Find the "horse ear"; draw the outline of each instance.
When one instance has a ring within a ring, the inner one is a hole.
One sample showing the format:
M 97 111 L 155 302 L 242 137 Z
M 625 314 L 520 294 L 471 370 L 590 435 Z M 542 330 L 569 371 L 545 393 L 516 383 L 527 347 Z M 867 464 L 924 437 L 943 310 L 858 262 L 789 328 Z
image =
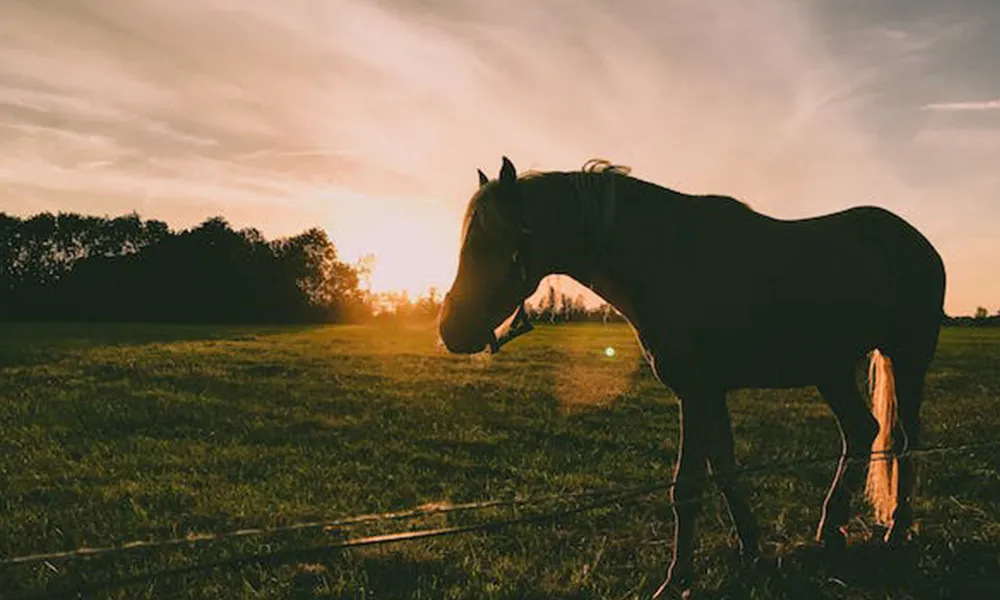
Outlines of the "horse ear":
M 484 174 L 482 170 L 477 169 L 479 181 L 479 187 L 485 186 L 489 181 L 488 177 Z
M 510 159 L 503 155 L 502 160 L 502 166 L 500 172 L 499 179 L 501 183 L 512 183 L 516 181 L 517 176 L 516 169 Z

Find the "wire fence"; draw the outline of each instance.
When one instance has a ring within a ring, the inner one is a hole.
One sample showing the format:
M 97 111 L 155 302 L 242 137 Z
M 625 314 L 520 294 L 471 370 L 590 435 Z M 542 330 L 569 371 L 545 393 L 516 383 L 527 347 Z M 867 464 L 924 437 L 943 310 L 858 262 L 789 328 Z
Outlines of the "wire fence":
M 212 542 L 316 530 L 328 532 L 365 524 L 402 521 L 437 515 L 482 511 L 487 509 L 529 507 L 558 503 L 585 502 L 559 510 L 471 524 L 412 530 L 347 539 L 322 545 L 235 556 L 231 558 L 163 570 L 74 589 L 6 596 L 0 591 L 0 600 L 28 600 L 77 596 L 111 588 L 121 588 L 151 582 L 160 578 L 174 577 L 253 564 L 264 565 L 288 564 L 346 549 L 390 544 L 476 533 L 494 532 L 518 525 L 555 522 L 577 514 L 606 508 L 658 492 L 670 491 L 679 481 L 674 480 L 615 490 L 601 490 L 455 504 L 446 503 L 428 504 L 408 510 L 352 516 L 335 520 L 306 522 L 268 528 L 250 528 L 218 533 L 201 533 L 158 541 L 135 541 L 115 546 L 78 549 L 13 557 L 0 560 L 0 568 L 6 568 L 117 556 L 131 553 L 197 545 Z M 968 453 L 976 449 L 1000 448 L 1000 440 L 954 445 L 941 445 L 895 453 L 891 451 L 873 452 L 846 457 L 835 455 L 741 468 L 722 474 L 707 474 L 698 480 L 720 484 L 747 476 L 787 472 L 842 461 L 857 463 L 892 459 L 897 457 Z M 681 503 L 667 502 L 666 507 L 676 507 Z

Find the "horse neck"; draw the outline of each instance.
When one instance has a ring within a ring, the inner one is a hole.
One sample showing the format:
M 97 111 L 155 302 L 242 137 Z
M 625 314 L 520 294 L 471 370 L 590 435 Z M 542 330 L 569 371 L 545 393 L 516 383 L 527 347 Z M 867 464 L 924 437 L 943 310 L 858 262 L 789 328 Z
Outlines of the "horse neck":
M 680 194 L 633 178 L 612 174 L 570 172 L 552 174 L 533 182 L 533 189 L 525 195 L 540 195 L 529 204 L 536 206 L 546 242 L 541 257 L 542 274 L 565 274 L 586 286 L 606 300 L 636 325 L 638 319 L 633 307 L 637 292 L 642 286 L 641 275 L 643 262 L 642 237 L 635 234 L 645 229 L 651 217 L 664 223 L 663 234 L 668 235 L 672 222 L 684 212 L 684 203 L 679 201 Z
M 622 177 L 610 173 L 556 172 L 523 181 L 523 195 L 527 197 L 537 232 L 536 244 L 538 265 L 543 274 L 567 274 L 587 285 L 590 272 L 607 242 L 616 206 L 615 190 Z

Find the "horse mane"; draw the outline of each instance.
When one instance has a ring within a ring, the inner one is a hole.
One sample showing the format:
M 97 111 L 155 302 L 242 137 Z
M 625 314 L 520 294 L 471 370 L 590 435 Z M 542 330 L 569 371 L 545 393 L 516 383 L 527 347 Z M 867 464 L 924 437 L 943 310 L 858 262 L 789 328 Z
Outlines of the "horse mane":
M 605 181 L 608 175 L 630 176 L 632 171 L 631 167 L 614 163 L 604 158 L 591 158 L 584 163 L 579 170 L 566 172 L 533 170 L 524 171 L 518 175 L 518 181 L 532 180 L 552 175 L 563 174 L 571 177 L 578 194 L 585 200 L 581 207 L 587 214 L 590 220 L 596 219 L 599 227 L 604 213 L 603 221 L 609 221 L 614 211 L 614 197 L 606 198 L 598 192 L 598 180 Z M 750 205 L 740 200 L 727 196 L 713 194 L 699 195 L 684 194 L 668 188 L 657 186 L 676 196 L 707 204 L 713 204 L 725 209 L 754 212 Z M 472 197 L 465 212 L 462 229 L 463 244 L 468 238 L 470 227 L 497 182 L 493 180 L 481 187 Z M 489 218 L 484 216 L 480 221 L 481 227 L 488 233 L 493 230 L 494 225 Z M 610 202 L 610 206 L 600 206 L 606 202 Z
M 613 163 L 607 159 L 599 158 L 591 158 L 584 163 L 579 170 L 568 172 L 573 175 L 586 174 L 602 175 L 607 174 L 614 174 L 626 176 L 631 173 L 631 167 Z M 464 215 L 461 238 L 464 242 L 468 237 L 470 226 L 478 210 L 488 196 L 487 192 L 496 184 L 495 180 L 489 182 L 477 191 L 471 198 Z M 518 181 L 536 179 L 559 172 L 530 169 L 518 174 Z M 489 230 L 490 223 L 483 223 L 483 228 Z
M 584 163 L 581 169 L 582 172 L 589 173 L 613 173 L 623 175 L 630 175 L 632 168 L 626 165 L 615 164 L 605 159 L 593 158 Z
M 584 163 L 580 171 L 584 173 L 593 173 L 597 174 L 610 173 L 626 176 L 630 175 L 632 170 L 630 166 L 616 164 L 605 159 L 593 158 Z M 691 198 L 706 203 L 713 203 L 720 206 L 744 210 L 753 211 L 752 207 L 747 203 L 732 197 L 713 194 L 691 196 Z M 668 191 L 682 195 L 687 194 L 680 194 L 674 190 L 665 187 Z
M 584 163 L 578 171 L 572 171 L 569 173 L 593 173 L 597 174 L 608 173 L 613 173 L 623 175 L 628 175 L 632 172 L 630 166 L 616 164 L 606 159 L 598 158 L 591 158 Z M 532 169 L 519 174 L 518 180 L 529 180 L 558 172 L 548 171 L 544 171 Z

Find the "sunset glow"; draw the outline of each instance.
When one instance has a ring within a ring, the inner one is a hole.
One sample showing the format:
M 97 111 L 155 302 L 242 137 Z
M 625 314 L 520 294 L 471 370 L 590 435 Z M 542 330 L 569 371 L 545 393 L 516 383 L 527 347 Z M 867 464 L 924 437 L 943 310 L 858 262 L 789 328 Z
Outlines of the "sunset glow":
M 453 224 L 461 217 L 448 214 L 440 209 L 440 205 L 431 205 L 418 199 L 406 201 L 400 199 L 358 196 L 355 202 L 337 206 L 333 218 L 324 225 L 330 231 L 343 259 L 353 261 L 367 254 L 374 254 L 374 267 L 370 278 L 371 292 L 405 291 L 413 298 L 425 295 L 431 286 L 444 290 L 454 275 L 458 257 L 456 241 L 459 233 Z
M 257 227 L 270 238 L 323 226 L 347 262 L 375 253 L 372 290 L 406 289 L 412 296 L 448 286 L 455 271 L 461 213 L 475 187 L 477 167 L 494 177 L 504 154 L 522 169 L 575 169 L 594 156 L 633 166 L 634 175 L 687 192 L 732 194 L 773 217 L 797 218 L 873 202 L 896 212 L 927 234 L 950 269 L 946 310 L 969 315 L 979 305 L 1000 309 L 1000 169 L 1000 80 L 995 3 L 856 5 L 847 14 L 834 4 L 765 0 L 756 3 L 677 0 L 510 2 L 321 0 L 103 1 L 70 4 L 5 0 L 0 21 L 0 210 L 19 215 L 61 210 L 95 214 L 139 213 L 183 228 L 222 214 L 236 227 Z

